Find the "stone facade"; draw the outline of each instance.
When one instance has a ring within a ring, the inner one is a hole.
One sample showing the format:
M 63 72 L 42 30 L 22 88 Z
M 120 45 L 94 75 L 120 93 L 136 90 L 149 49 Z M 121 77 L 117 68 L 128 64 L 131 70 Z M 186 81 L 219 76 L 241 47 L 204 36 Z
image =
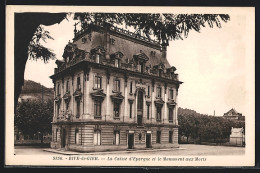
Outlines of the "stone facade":
M 232 127 L 231 131 L 230 140 L 230 144 L 232 145 L 241 146 L 245 146 L 245 138 L 244 129 L 242 128 L 234 128 Z
M 72 43 L 69 42 L 65 48 L 62 61 L 56 60 L 57 67 L 52 77 L 55 91 L 54 108 L 54 113 L 52 127 L 52 138 L 51 147 L 77 151 L 100 151 L 133 149 L 178 147 L 178 129 L 177 112 L 178 106 L 177 101 L 178 93 L 178 89 L 181 83 L 178 79 L 178 74 L 175 73 L 176 68 L 170 65 L 166 58 L 166 46 L 162 46 L 157 42 L 122 29 L 107 25 L 90 25 L 87 29 L 80 31 L 75 31 L 75 36 Z

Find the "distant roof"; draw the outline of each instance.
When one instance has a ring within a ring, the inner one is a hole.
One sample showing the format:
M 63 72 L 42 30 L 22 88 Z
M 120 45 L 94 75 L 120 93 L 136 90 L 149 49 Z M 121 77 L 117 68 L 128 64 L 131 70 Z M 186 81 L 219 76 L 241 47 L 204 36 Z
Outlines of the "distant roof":
M 243 128 L 233 128 L 233 126 L 231 131 L 234 133 L 237 133 L 243 131 Z
M 224 116 L 232 116 L 237 115 L 238 116 L 242 116 L 242 114 L 237 112 L 233 107 L 232 109 L 225 113 L 224 112 Z

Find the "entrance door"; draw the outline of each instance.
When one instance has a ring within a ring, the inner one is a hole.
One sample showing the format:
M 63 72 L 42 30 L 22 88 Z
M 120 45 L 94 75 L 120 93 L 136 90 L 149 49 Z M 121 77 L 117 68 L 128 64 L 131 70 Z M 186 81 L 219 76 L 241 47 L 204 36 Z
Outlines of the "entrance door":
M 133 149 L 134 143 L 134 134 L 128 134 L 128 149 Z
M 151 134 L 146 133 L 146 148 L 151 148 Z
M 61 147 L 64 148 L 66 144 L 66 130 L 64 128 L 62 131 L 62 142 Z

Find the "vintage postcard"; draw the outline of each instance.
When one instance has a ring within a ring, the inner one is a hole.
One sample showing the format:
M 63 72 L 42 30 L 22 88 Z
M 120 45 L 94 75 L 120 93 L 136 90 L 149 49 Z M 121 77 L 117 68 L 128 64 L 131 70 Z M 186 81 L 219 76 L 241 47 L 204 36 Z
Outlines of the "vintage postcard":
M 109 6 L 10 6 L 6 7 L 6 102 L 5 165 L 52 166 L 145 166 L 160 167 L 191 166 L 255 166 L 255 161 L 255 41 L 255 9 L 251 7 L 139 7 L 123 6 L 119 7 Z

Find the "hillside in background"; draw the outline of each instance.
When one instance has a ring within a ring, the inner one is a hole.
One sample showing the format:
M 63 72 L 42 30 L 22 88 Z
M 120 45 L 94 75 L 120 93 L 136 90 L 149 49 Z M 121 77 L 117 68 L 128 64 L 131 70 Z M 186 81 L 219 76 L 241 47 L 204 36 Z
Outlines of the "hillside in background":
M 196 112 L 196 111 L 190 109 L 184 108 L 186 109 L 179 107 L 178 108 L 178 115 L 204 115 L 206 114 L 201 114 Z
M 53 99 L 53 97 L 54 93 L 53 88 L 48 88 L 44 86 L 39 83 L 35 82 L 31 80 L 25 80 L 22 89 L 19 99 L 20 102 L 22 98 L 23 99 L 25 100 L 30 99 L 42 99 L 42 95 L 44 100 Z

